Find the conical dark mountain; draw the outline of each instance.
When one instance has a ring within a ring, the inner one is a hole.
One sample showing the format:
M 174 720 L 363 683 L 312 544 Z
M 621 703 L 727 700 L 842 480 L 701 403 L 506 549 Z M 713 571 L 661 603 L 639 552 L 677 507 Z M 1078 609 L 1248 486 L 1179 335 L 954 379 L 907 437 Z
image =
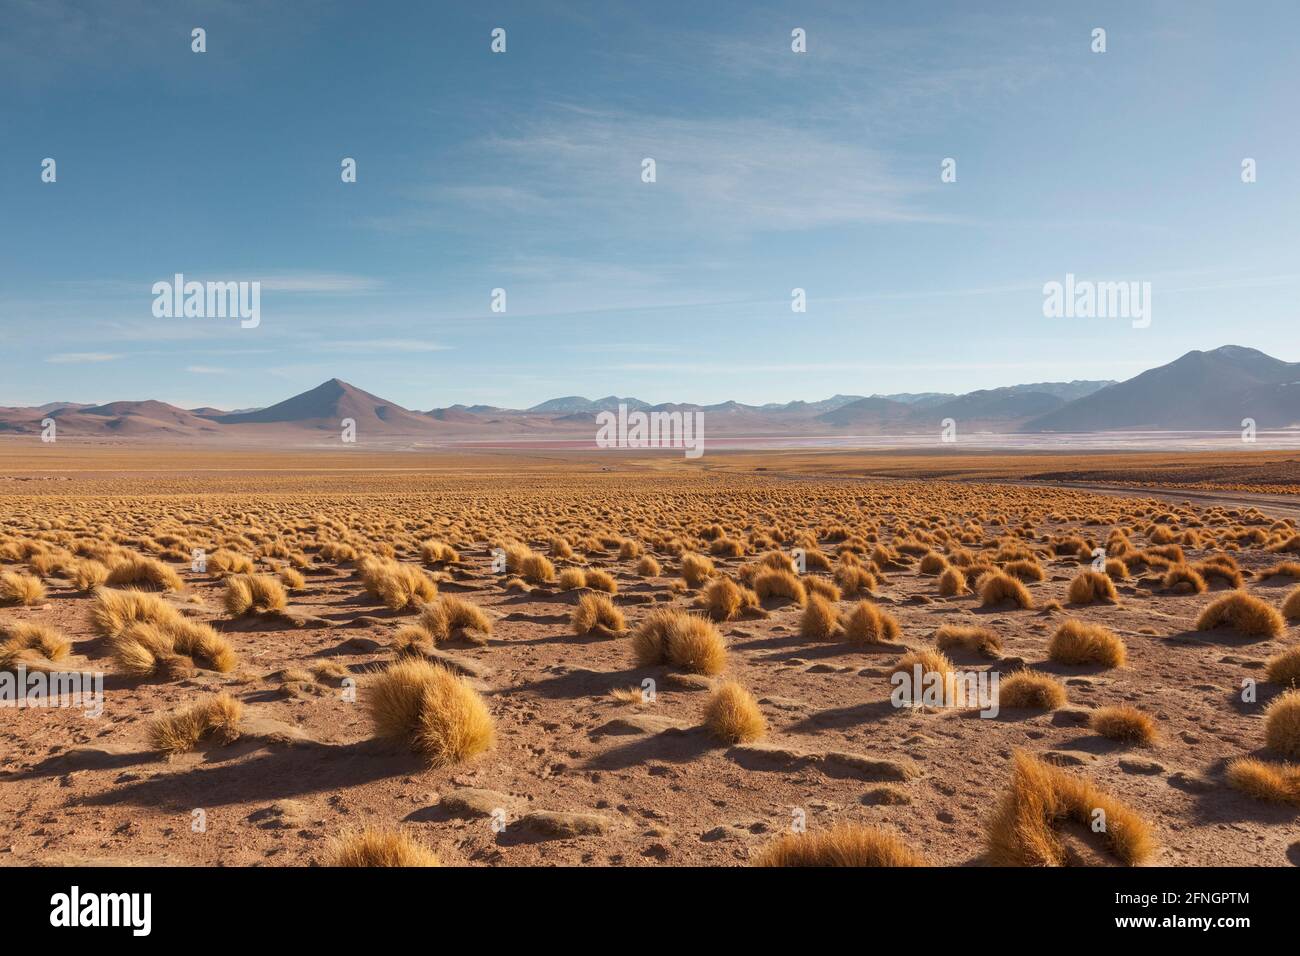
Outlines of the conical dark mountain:
M 1244 418 L 1254 419 L 1258 428 L 1280 428 L 1300 423 L 1300 363 L 1287 363 L 1253 349 L 1230 345 L 1207 351 L 1193 351 L 1164 366 L 1152 369 L 1028 421 L 1021 431 L 1081 432 L 1132 429 L 1189 430 L 1238 430 Z
M 382 433 L 419 433 L 430 430 L 435 421 L 424 415 L 411 411 L 335 378 L 313 389 L 266 408 L 254 412 L 223 415 L 213 420 L 223 425 L 286 424 L 336 431 L 344 419 L 354 419 L 359 431 Z

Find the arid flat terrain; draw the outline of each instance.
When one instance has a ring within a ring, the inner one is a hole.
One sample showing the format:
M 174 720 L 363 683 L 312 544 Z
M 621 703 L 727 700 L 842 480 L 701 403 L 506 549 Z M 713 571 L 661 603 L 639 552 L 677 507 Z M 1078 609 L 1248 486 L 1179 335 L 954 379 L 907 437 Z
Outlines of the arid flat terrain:
M 1295 692 L 1300 540 L 1287 498 L 1300 486 L 1294 454 L 935 456 L 796 452 L 678 455 L 211 451 L 0 444 L 0 666 L 103 673 L 103 716 L 71 708 L 6 709 L 0 717 L 0 865 L 79 863 L 303 865 L 345 861 L 363 830 L 432 851 L 443 864 L 737 865 L 778 859 L 772 846 L 853 825 L 876 828 L 926 864 L 1037 863 L 1285 866 L 1300 864 L 1300 696 Z M 995 717 L 953 700 L 896 707 L 890 673 L 899 665 L 948 680 L 997 673 L 1002 688 Z

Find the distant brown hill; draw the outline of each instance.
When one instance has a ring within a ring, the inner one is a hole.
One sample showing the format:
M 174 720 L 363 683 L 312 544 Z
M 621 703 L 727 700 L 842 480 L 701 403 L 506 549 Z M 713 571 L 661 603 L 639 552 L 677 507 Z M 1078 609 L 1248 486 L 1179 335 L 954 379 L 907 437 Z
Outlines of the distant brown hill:
M 1283 428 L 1300 424 L 1300 363 L 1287 363 L 1254 349 L 1230 345 L 1207 351 L 1193 351 L 1168 364 L 1147 371 L 1029 420 L 1021 431 L 1083 432 L 1128 429 L 1196 430 L 1238 430 L 1246 417 L 1254 420 L 1258 428 Z
M 345 418 L 355 421 L 359 432 L 383 434 L 418 434 L 434 431 L 434 422 L 429 417 L 409 410 L 335 378 L 313 389 L 266 408 L 251 412 L 223 415 L 213 419 L 222 425 L 290 424 L 300 428 L 337 431 Z
M 1124 382 L 1085 381 L 1023 384 L 956 395 L 934 392 L 868 396 L 838 395 L 819 401 L 796 401 L 755 406 L 732 401 L 713 404 L 667 403 L 653 406 L 636 398 L 567 396 L 525 409 L 456 405 L 424 411 L 411 410 L 336 378 L 267 408 L 230 412 L 208 407 L 187 410 L 159 401 L 120 401 L 94 407 L 56 401 L 36 408 L 0 408 L 0 432 L 37 435 L 43 418 L 54 418 L 61 437 L 262 441 L 314 443 L 339 432 L 345 419 L 355 420 L 358 436 L 433 442 L 441 440 L 580 439 L 592 437 L 596 414 L 626 405 L 629 411 L 705 414 L 706 437 L 901 435 L 936 432 L 945 419 L 953 419 L 965 433 L 1100 432 L 1119 430 L 1238 430 L 1243 418 L 1253 418 L 1260 429 L 1300 426 L 1300 363 L 1287 363 L 1253 349 L 1229 345 L 1207 352 L 1195 351 Z

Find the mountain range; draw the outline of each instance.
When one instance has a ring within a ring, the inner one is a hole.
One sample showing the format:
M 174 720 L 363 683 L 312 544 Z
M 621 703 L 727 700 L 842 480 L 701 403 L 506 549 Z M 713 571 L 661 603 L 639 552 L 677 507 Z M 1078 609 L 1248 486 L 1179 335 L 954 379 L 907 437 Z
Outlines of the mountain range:
M 388 439 L 474 441 L 583 438 L 594 434 L 596 414 L 626 405 L 629 411 L 704 412 L 707 434 L 720 437 L 872 435 L 901 435 L 936 431 L 944 419 L 953 419 L 965 433 L 1068 433 L 1140 430 L 1240 430 L 1243 419 L 1252 418 L 1260 430 L 1300 426 L 1300 363 L 1287 363 L 1254 349 L 1228 345 L 1209 351 L 1195 351 L 1122 382 L 1086 381 L 1023 384 L 959 394 L 930 392 L 881 395 L 836 395 L 824 400 L 748 405 L 732 401 L 708 405 L 673 403 L 653 405 L 632 397 L 609 396 L 593 400 L 578 396 L 557 397 L 526 409 L 457 405 L 425 411 L 413 411 L 335 378 L 267 408 L 226 411 L 209 407 L 185 409 L 155 400 L 114 402 L 97 406 L 58 401 L 35 407 L 0 407 L 0 434 L 37 435 L 48 418 L 56 422 L 58 437 L 311 443 L 338 432 L 344 419 L 355 421 L 358 435 Z

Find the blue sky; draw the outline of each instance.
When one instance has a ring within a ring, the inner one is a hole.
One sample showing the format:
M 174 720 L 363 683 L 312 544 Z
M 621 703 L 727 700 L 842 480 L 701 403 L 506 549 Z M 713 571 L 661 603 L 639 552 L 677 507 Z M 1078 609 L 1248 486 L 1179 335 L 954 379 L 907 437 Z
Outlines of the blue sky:
M 1293 2 L 993 3 L 272 3 L 0 2 L 0 405 L 158 398 L 189 407 L 267 405 L 333 376 L 419 410 L 458 402 L 526 406 L 557 395 L 634 395 L 649 401 L 783 401 L 845 393 L 964 390 L 1030 381 L 1125 377 L 1194 349 L 1241 343 L 1295 361 L 1300 277 L 1296 243 L 1300 11 Z M 154 319 L 151 285 L 179 271 L 190 279 L 262 281 L 261 326 L 251 330 L 225 319 Z M 1042 285 L 1065 277 L 1152 282 L 1153 324 L 1141 330 L 1120 319 L 1044 319 Z M 340 182 L 342 157 L 357 159 L 358 183 Z M 190 52 L 192 27 L 206 28 L 208 52 Z M 791 313 L 792 288 L 807 289 L 808 313 Z M 1258 183 L 1241 183 L 1242 158 L 1258 161 Z M 792 28 L 807 30 L 807 54 L 790 52 Z M 957 159 L 957 183 L 939 182 L 943 158 Z M 507 30 L 507 53 L 490 53 L 492 28 Z M 1090 52 L 1092 28 L 1107 29 L 1107 53 Z M 40 182 L 43 158 L 56 158 L 58 182 Z M 490 293 L 507 289 L 507 313 L 490 312 Z M 641 182 L 642 158 L 657 160 L 657 183 Z

